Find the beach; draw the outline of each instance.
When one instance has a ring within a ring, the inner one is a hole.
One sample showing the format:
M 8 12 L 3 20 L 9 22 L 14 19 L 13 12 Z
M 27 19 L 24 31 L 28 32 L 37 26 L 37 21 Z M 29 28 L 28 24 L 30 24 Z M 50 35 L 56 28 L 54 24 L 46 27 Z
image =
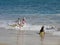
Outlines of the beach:
M 43 0 L 0 0 L 0 45 L 60 45 L 60 0 L 45 0 L 47 1 Z M 41 40 L 41 38 L 39 34 L 40 29 L 41 30 L 44 30 L 44 32 L 42 31 L 40 32 L 43 32 L 43 35 L 45 31 L 45 36 L 43 40 Z M 42 26 L 44 26 L 44 29 L 41 29 Z
M 56 36 L 51 34 L 52 33 L 45 33 L 45 37 L 43 41 L 41 41 L 41 39 L 37 31 L 24 30 L 20 30 L 8 29 L 0 28 L 0 45 L 60 45 L 60 36 Z

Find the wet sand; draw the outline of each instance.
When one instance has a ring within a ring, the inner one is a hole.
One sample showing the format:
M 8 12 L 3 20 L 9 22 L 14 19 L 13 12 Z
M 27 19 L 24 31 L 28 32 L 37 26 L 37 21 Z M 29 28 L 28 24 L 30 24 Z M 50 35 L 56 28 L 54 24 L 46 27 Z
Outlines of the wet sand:
M 48 33 L 45 34 L 45 37 L 43 41 L 41 41 L 41 39 L 38 33 L 39 32 L 34 31 L 22 30 L 15 30 L 11 29 L 7 30 L 7 29 L 0 28 L 0 45 L 60 45 L 60 37 L 58 36 L 53 36 L 52 34 Z

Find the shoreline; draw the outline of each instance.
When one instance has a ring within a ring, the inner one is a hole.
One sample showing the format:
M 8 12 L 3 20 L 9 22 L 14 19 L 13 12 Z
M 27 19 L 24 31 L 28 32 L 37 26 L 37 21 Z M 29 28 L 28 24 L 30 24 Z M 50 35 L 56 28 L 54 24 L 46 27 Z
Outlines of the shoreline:
M 38 33 L 38 32 L 35 31 L 23 30 L 18 31 L 20 30 L 10 30 L 4 29 L 0 29 L 0 43 L 5 43 L 8 45 L 42 45 L 40 44 L 47 45 L 56 45 L 60 44 L 59 41 L 60 41 L 60 37 L 59 36 L 55 36 L 50 33 L 47 33 L 46 32 L 45 37 L 42 43 L 41 40 L 39 39 L 41 39 Z M 3 45 L 4 45 L 5 44 L 3 44 Z

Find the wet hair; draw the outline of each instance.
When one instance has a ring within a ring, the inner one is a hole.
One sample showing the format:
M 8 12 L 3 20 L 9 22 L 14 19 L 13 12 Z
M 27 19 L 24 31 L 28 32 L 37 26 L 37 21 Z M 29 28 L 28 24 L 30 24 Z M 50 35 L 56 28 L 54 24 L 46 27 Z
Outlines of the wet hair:
M 44 26 L 42 26 L 40 32 L 44 32 Z
M 24 21 L 24 17 L 22 20 Z

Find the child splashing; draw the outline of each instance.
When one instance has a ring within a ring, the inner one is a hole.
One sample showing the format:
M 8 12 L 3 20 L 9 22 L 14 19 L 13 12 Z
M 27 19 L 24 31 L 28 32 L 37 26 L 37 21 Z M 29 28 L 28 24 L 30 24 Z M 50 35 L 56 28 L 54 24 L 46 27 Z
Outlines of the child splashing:
M 19 27 L 23 27 L 25 23 L 25 19 L 24 18 L 20 21 L 18 21 L 18 23 Z

